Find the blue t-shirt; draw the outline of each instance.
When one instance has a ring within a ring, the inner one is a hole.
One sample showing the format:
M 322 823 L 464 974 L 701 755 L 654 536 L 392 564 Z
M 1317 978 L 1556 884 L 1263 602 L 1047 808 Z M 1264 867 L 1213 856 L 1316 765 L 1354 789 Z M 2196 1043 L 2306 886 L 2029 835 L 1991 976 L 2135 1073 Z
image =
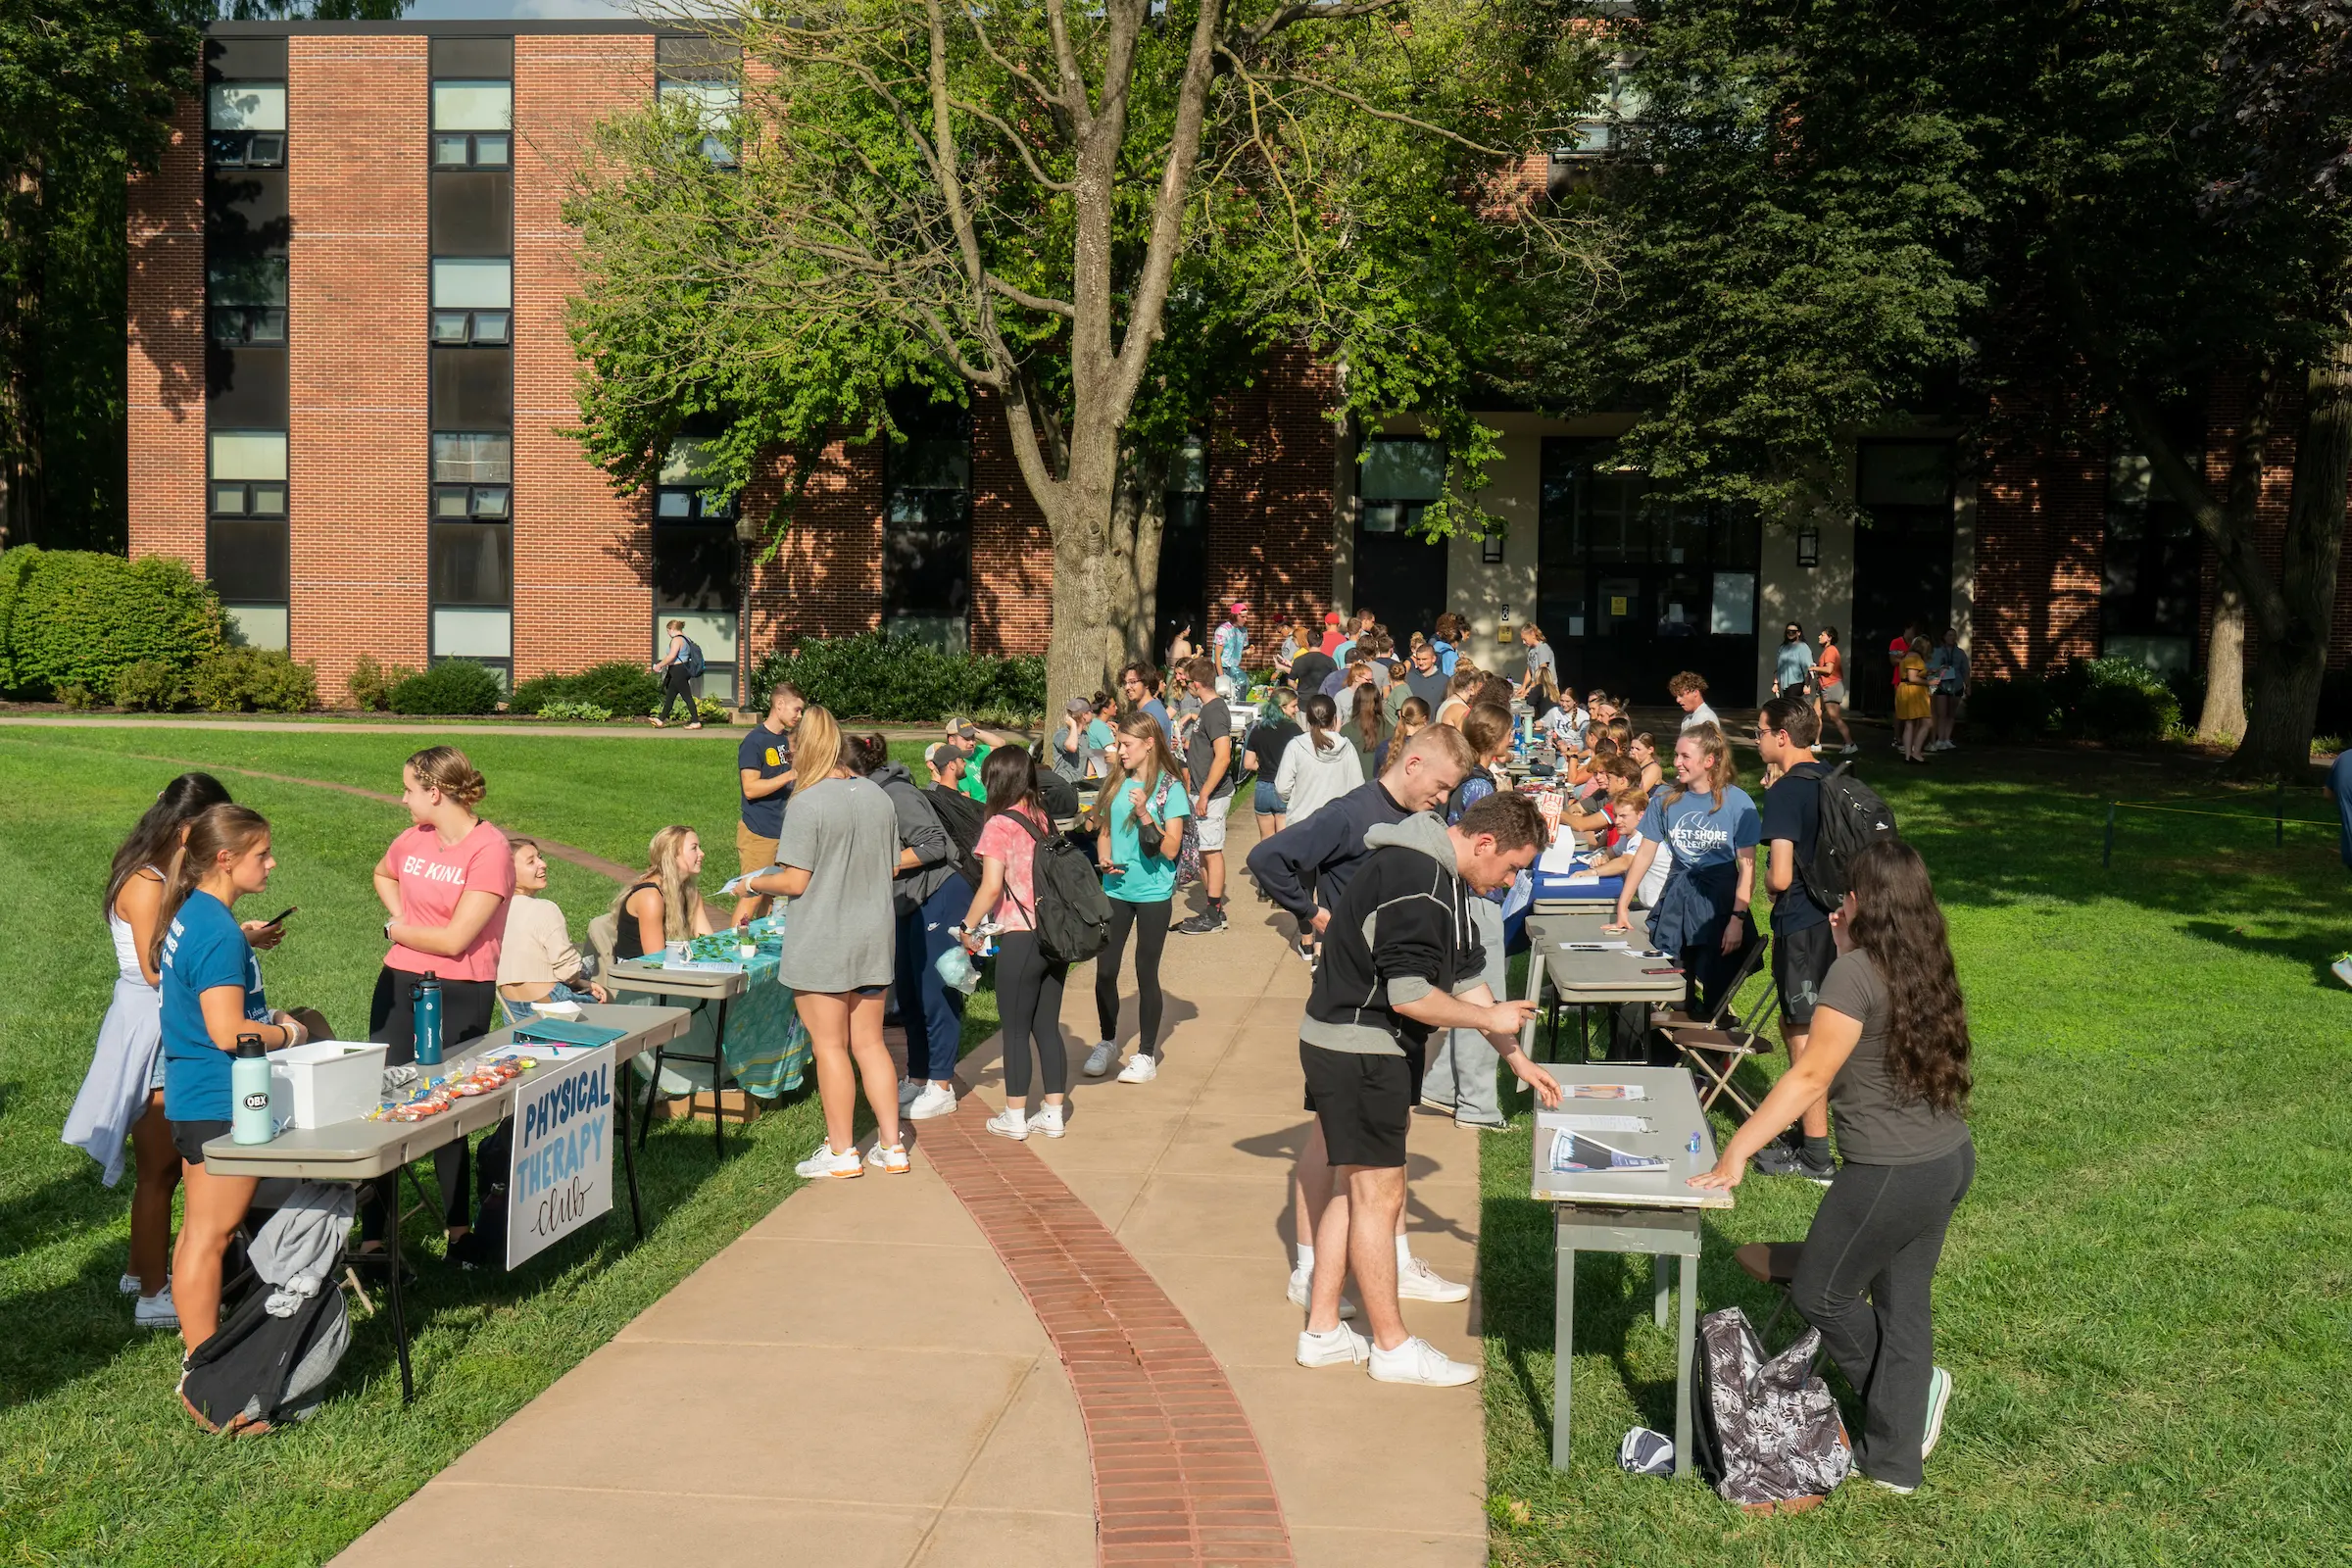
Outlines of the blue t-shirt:
M 1113 745 L 1114 737 L 1110 725 L 1100 718 L 1092 718 L 1085 728 L 1086 747 L 1091 752 L 1107 754 Z
M 1146 698 L 1139 706 L 1140 710 L 1152 717 L 1160 729 L 1163 741 L 1174 749 L 1173 725 L 1166 708 L 1158 697 Z
M 1738 851 L 1758 845 L 1762 820 L 1750 797 L 1735 786 L 1724 791 L 1722 807 L 1714 807 L 1711 794 L 1692 791 L 1670 803 L 1663 792 L 1652 797 L 1638 828 L 1645 839 L 1660 842 L 1673 853 L 1676 867 L 1686 872 L 1735 862 Z
M 1185 786 L 1164 774 L 1147 799 L 1141 780 L 1126 780 L 1110 814 L 1111 863 L 1120 868 L 1105 875 L 1103 887 L 1107 897 L 1133 904 L 1150 904 L 1171 899 L 1175 886 L 1176 861 L 1158 856 L 1155 841 L 1152 856 L 1144 855 L 1135 809 L 1139 801 L 1164 823 L 1192 814 Z
M 1801 641 L 1791 643 L 1786 642 L 1776 651 L 1776 679 L 1782 690 L 1788 692 L 1808 684 L 1811 679 L 1812 653 L 1809 647 Z
M 763 721 L 753 726 L 739 745 L 738 769 L 755 773 L 763 780 L 776 778 L 792 768 L 791 732 L 772 732 Z M 743 797 L 739 816 L 743 826 L 758 837 L 779 838 L 790 788 L 757 799 Z
M 169 928 L 162 950 L 161 1021 L 166 1072 L 166 1115 L 172 1121 L 228 1120 L 231 1115 L 230 1054 L 217 1047 L 206 1026 L 199 998 L 204 991 L 227 985 L 243 989 L 245 1017 L 261 1023 L 270 1019 L 258 963 L 251 945 L 226 905 L 201 889 L 190 894 Z

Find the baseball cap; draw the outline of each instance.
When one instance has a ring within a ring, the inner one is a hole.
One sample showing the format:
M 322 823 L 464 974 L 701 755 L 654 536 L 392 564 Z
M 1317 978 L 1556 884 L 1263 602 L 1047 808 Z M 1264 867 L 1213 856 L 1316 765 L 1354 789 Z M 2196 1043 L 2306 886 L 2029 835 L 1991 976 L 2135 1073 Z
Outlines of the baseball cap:
M 1340 624 L 1342 618 L 1338 612 L 1328 612 L 1324 617 L 1325 624 L 1330 625 Z
M 961 760 L 965 755 L 962 749 L 949 742 L 943 741 L 929 745 L 924 754 L 927 764 L 935 768 L 945 766 L 951 760 Z
M 953 738 L 965 741 L 975 741 L 979 738 L 977 730 L 968 718 L 958 717 L 951 717 L 946 724 L 947 733 Z
M 1093 704 L 1085 697 L 1073 697 L 1065 705 L 1065 711 L 1074 714 L 1084 714 L 1093 712 Z
M 1238 599 L 1231 602 L 1231 610 L 1245 613 L 1250 611 L 1250 601 Z

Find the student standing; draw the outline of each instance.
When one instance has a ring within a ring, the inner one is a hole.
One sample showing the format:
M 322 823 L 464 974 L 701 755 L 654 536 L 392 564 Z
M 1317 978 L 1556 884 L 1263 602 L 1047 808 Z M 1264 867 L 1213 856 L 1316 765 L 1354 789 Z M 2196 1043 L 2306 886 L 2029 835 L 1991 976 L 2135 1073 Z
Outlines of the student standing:
M 1559 683 L 1556 656 L 1538 625 L 1529 621 L 1521 626 L 1519 635 L 1525 651 L 1525 667 L 1523 677 L 1516 690 L 1517 697 L 1537 709 L 1540 715 L 1554 698 Z
M 1344 737 L 1356 754 L 1360 776 L 1368 778 L 1377 773 L 1377 757 L 1386 737 L 1382 699 L 1377 689 L 1368 682 L 1353 689 L 1351 706 L 1345 717 Z
M 1898 744 L 1905 761 L 1925 764 L 1924 751 L 1932 712 L 1932 704 L 1927 656 L 1930 648 L 1924 636 L 1915 636 L 1897 662 L 1894 710 L 1899 732 Z
M 685 634 L 684 620 L 672 619 L 667 623 L 668 649 L 664 657 L 651 667 L 662 680 L 663 698 L 660 711 L 652 720 L 655 727 L 663 727 L 675 702 L 684 701 L 689 721 L 685 727 L 692 730 L 702 728 L 697 702 L 692 690 L 692 681 L 702 673 L 702 659 L 699 648 Z
M 1319 693 L 1306 698 L 1300 708 L 1305 730 L 1289 743 L 1277 770 L 1276 791 L 1287 806 L 1287 825 L 1298 826 L 1329 803 L 1363 785 L 1364 779 L 1356 753 L 1335 729 L 1337 713 L 1333 699 Z
M 1182 670 L 1200 707 L 1187 741 L 1185 766 L 1201 862 L 1201 880 L 1206 903 L 1202 911 L 1173 927 L 1179 935 L 1213 934 L 1227 929 L 1224 851 L 1228 810 L 1234 790 L 1232 718 L 1228 705 L 1217 689 L 1218 667 L 1205 658 L 1198 658 Z M 1246 614 L 1247 605 L 1236 604 L 1236 614 Z
M 1499 1102 L 1495 1047 L 1480 1030 L 1447 1028 L 1435 1040 L 1420 1102 L 1453 1117 L 1456 1125 L 1478 1131 L 1501 1131 L 1508 1125 Z M 1513 723 L 1508 709 L 1484 705 L 1473 708 L 1460 727 L 1479 763 L 1449 795 L 1445 813 L 1448 825 L 1458 825 L 1477 804 L 1508 788 L 1494 769 L 1510 755 Z M 1464 906 L 1484 956 L 1479 974 L 1493 995 L 1508 991 L 1500 888 L 1471 897 Z
M 1395 725 L 1375 752 L 1373 776 L 1386 769 L 1390 756 L 1430 724 L 1431 717 L 1429 708 L 1417 697 L 1408 696 L 1398 709 Z
M 1953 732 L 1969 681 L 1970 663 L 1968 653 L 1957 644 L 1955 628 L 1948 625 L 1941 629 L 1938 641 L 1929 656 L 1932 703 L 1932 740 L 1927 749 L 1939 752 L 1954 750 Z
M 906 765 L 890 760 L 885 737 L 876 733 L 858 740 L 855 766 L 883 791 L 895 810 L 899 848 L 894 882 L 894 981 L 906 1039 L 906 1070 L 898 1094 L 908 1119 L 926 1119 L 952 1113 L 956 1107 L 955 1070 L 960 1052 L 963 998 L 938 971 L 938 959 L 956 945 L 950 928 L 970 902 L 971 888 L 958 871 L 956 846 L 926 790 L 917 787 Z
M 1643 842 L 1618 898 L 1611 935 L 1629 929 L 1633 894 L 1660 852 L 1672 854 L 1672 867 L 1650 918 L 1650 945 L 1677 956 L 1688 977 L 1690 1010 L 1696 1016 L 1719 1000 L 1719 987 L 1754 936 L 1750 909 L 1760 819 L 1751 799 L 1739 786 L 1729 744 L 1718 727 L 1709 724 L 1684 732 L 1674 749 L 1676 782 L 1652 802 L 1639 824 Z
M 416 1061 L 413 987 L 428 975 L 439 979 L 444 1053 L 488 1033 L 494 1021 L 498 963 L 514 879 L 512 850 L 504 834 L 475 813 L 487 784 L 463 752 L 451 746 L 434 746 L 412 755 L 402 766 L 402 801 L 414 824 L 394 840 L 373 870 L 373 887 L 389 917 L 382 931 L 391 945 L 378 974 L 369 1010 L 370 1040 L 388 1045 L 387 1066 Z M 474 1154 L 461 1139 L 433 1152 L 447 1236 L 457 1261 L 473 1261 L 460 1246 L 472 1230 L 468 1194 Z M 503 1121 L 484 1143 L 480 1154 L 484 1208 L 503 1204 L 511 1123 Z M 386 1213 L 398 1195 L 387 1179 L 364 1216 L 363 1251 L 379 1245 Z
M 1250 644 L 1248 625 L 1251 607 L 1244 600 L 1231 601 L 1227 618 L 1212 633 L 1211 651 L 1214 667 L 1211 684 L 1227 697 L 1237 697 L 1247 694 L 1247 681 L 1244 669 L 1244 659 Z
M 1864 1422 L 1853 1459 L 1863 1475 L 1898 1494 L 1915 1490 L 1941 1431 L 1954 1381 L 1934 1363 L 1933 1280 L 1951 1216 L 1973 1183 L 1976 1155 L 1964 1115 L 1971 1085 L 1971 1041 L 1944 922 L 1924 863 L 1909 844 L 1886 838 L 1864 850 L 1852 866 L 1852 887 L 1833 922 L 1838 951 L 1818 1004 L 1810 1046 L 1728 1144 L 1713 1170 L 1690 1179 L 1694 1187 L 1728 1189 L 1740 1184 L 1746 1162 L 1826 1093 L 1837 1123 L 1842 1165 L 1813 1218 L 1789 1297 L 1865 1404 Z
M 1250 730 L 1244 745 L 1256 778 L 1252 802 L 1260 840 L 1282 830 L 1287 823 L 1289 807 L 1277 784 L 1283 759 L 1291 742 L 1302 732 L 1297 720 L 1300 699 L 1295 691 L 1278 688 Z
M 1160 671 L 1150 663 L 1136 662 L 1124 667 L 1120 673 L 1121 690 L 1129 707 L 1151 715 L 1160 728 L 1163 741 L 1172 748 L 1174 744 L 1174 727 L 1161 694 L 1164 684 Z
M 973 802 L 960 788 L 967 764 L 960 747 L 942 741 L 927 748 L 924 755 L 931 783 L 925 794 L 955 847 L 957 870 L 975 888 L 981 875 L 975 849 L 986 818 L 986 806 Z
M 1835 723 L 1841 737 L 1841 755 L 1852 756 L 1858 751 L 1843 711 L 1847 697 L 1842 655 L 1835 628 L 1824 626 L 1815 633 L 1820 652 L 1812 669 L 1820 704 L 1819 712 L 1825 735 L 1827 725 Z
M 739 872 L 747 875 L 774 864 L 775 849 L 794 781 L 791 733 L 806 705 L 803 695 L 789 682 L 780 682 L 771 690 L 765 713 L 747 733 L 737 750 L 741 802 L 737 831 Z M 749 897 L 750 918 L 766 913 L 769 900 Z
M 1755 730 L 1759 757 L 1767 767 L 1780 769 L 1780 775 L 1766 792 L 1759 830 L 1766 857 L 1765 883 L 1773 898 L 1771 963 L 1779 1004 L 1782 1034 L 1792 1065 L 1804 1057 L 1822 987 L 1837 955 L 1829 908 L 1816 899 L 1800 871 L 1816 858 L 1822 783 L 1832 770 L 1812 758 L 1819 722 L 1800 691 L 1779 695 L 1763 708 Z M 1827 1104 L 1819 1102 L 1802 1112 L 1800 1145 L 1770 1144 L 1756 1155 L 1756 1170 L 1767 1175 L 1799 1175 L 1826 1185 L 1837 1171 L 1830 1152 Z
M 1685 715 L 1680 728 L 1686 732 L 1703 725 L 1714 725 L 1720 728 L 1720 720 L 1716 712 L 1705 701 L 1707 683 L 1704 677 L 1692 671 L 1683 671 L 1670 678 L 1667 689 Z
M 986 1123 L 989 1132 L 1020 1142 L 1033 1132 L 1055 1138 L 1063 1136 L 1067 1059 L 1058 1020 L 1068 964 L 1046 956 L 1035 929 L 1034 853 L 1052 829 L 1026 760 L 1005 750 L 993 755 L 985 769 L 990 814 L 978 845 L 983 876 L 963 918 L 963 942 L 975 956 L 984 950 L 983 922 L 993 920 L 998 928 L 997 988 L 1002 1021 L 1005 1107 Z M 1043 1102 L 1031 1113 L 1032 1067 L 1042 1079 Z
M 1195 657 L 1199 651 L 1193 637 L 1193 623 L 1188 620 L 1180 625 L 1179 629 L 1166 650 L 1167 663 L 1172 667 Z
M 1095 990 L 1100 1035 L 1083 1067 L 1089 1077 L 1102 1077 L 1116 1059 L 1119 969 L 1131 930 L 1135 936 L 1140 1033 L 1138 1048 L 1119 1074 L 1120 1083 L 1145 1083 L 1154 1079 L 1161 1056 L 1160 1025 L 1163 1003 L 1158 970 L 1168 929 L 1184 818 L 1192 808 L 1187 791 L 1176 775 L 1174 759 L 1158 741 L 1155 727 L 1139 713 L 1124 720 L 1116 741 L 1118 771 L 1105 786 L 1098 849 L 1111 912 L 1106 946 L 1097 960 Z
M 551 1002 L 609 1001 L 607 990 L 586 975 L 584 962 L 569 934 L 561 906 L 539 896 L 548 886 L 548 867 L 537 844 L 528 838 L 510 839 L 514 869 L 514 894 L 509 902 L 497 971 L 499 995 L 511 1021 L 519 1023 L 535 1016 L 537 1007 Z
M 810 1180 L 858 1178 L 867 1164 L 893 1175 L 910 1170 L 900 1124 L 897 1068 L 883 1040 L 884 998 L 894 975 L 894 879 L 900 857 L 897 813 L 882 789 L 848 766 L 839 725 L 825 708 L 809 705 L 795 735 L 800 779 L 779 844 L 777 869 L 755 877 L 747 889 L 796 899 L 780 951 L 778 979 L 793 990 L 814 1050 L 826 1137 L 814 1152 L 796 1166 L 797 1174 Z M 859 1079 L 879 1129 L 870 1154 L 860 1161 L 853 1130 Z M 1002 755 L 1027 774 L 1028 755 L 1008 748 Z
M 1784 643 L 1776 651 L 1773 695 L 1801 697 L 1805 695 L 1812 673 L 1812 655 L 1805 642 L 1801 624 L 1790 622 L 1784 627 Z
M 1433 723 L 1441 726 L 1457 725 L 1475 701 L 1477 694 L 1486 681 L 1483 672 L 1461 668 L 1457 660 L 1456 670 L 1446 683 L 1446 695 L 1433 710 Z

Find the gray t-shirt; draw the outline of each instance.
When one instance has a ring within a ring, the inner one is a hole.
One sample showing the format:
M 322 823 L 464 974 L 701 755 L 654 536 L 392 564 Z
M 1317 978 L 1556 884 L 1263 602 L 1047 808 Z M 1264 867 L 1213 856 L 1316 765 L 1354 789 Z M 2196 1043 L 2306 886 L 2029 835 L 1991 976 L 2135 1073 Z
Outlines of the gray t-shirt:
M 1222 697 L 1208 699 L 1200 705 L 1199 716 L 1187 744 L 1187 764 L 1191 782 L 1196 787 L 1205 784 L 1214 762 L 1214 741 L 1219 738 L 1231 739 L 1232 721 L 1228 705 Z M 1229 751 L 1227 768 L 1215 791 L 1215 798 L 1222 799 L 1233 792 L 1236 761 Z
M 1861 1022 L 1862 1036 L 1829 1087 L 1829 1101 L 1836 1119 L 1838 1152 L 1848 1161 L 1873 1165 L 1906 1165 L 1937 1158 L 1969 1140 L 1967 1125 L 1957 1113 L 1936 1109 L 1922 1101 L 1902 1101 L 1885 1059 L 1890 1000 L 1868 956 L 1852 950 L 1834 961 L 1820 991 L 1818 1005 Z
M 1548 642 L 1539 641 L 1526 649 L 1525 667 L 1528 674 L 1532 675 L 1541 670 L 1549 670 L 1555 684 L 1557 677 L 1556 657 Z
M 777 863 L 810 871 L 808 890 L 788 906 L 778 978 L 797 992 L 839 993 L 890 984 L 893 978 L 893 884 L 899 846 L 897 815 L 885 791 L 865 778 L 835 778 L 797 788 L 778 842 Z

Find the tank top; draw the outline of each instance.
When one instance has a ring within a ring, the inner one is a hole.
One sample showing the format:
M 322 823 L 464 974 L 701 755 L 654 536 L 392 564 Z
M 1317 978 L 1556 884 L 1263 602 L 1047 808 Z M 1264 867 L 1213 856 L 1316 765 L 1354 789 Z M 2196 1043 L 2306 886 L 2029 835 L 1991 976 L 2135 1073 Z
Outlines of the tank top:
M 118 960 L 119 979 L 151 989 L 143 971 L 132 929 L 110 903 L 108 910 L 108 922 Z M 158 868 L 150 866 L 144 870 L 156 870 L 162 874 Z
M 641 881 L 630 886 L 623 896 L 618 914 L 613 953 L 614 959 L 636 959 L 646 956 L 641 939 L 637 919 L 626 907 L 627 901 L 637 892 L 648 888 L 659 889 L 659 884 L 652 881 Z

